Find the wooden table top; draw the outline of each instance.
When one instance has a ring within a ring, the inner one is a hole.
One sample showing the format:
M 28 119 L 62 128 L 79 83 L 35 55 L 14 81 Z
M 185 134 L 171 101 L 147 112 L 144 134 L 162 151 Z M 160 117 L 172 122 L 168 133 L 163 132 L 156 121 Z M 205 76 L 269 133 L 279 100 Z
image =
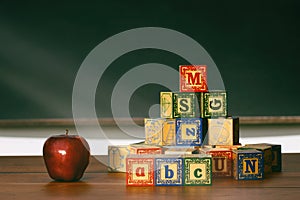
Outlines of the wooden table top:
M 23 157 L 18 156 L 0 157 L 0 199 L 32 199 L 30 200 L 39 199 L 86 199 L 153 199 L 157 200 L 162 199 L 229 199 L 251 199 L 255 200 L 264 199 L 300 199 L 300 154 L 283 154 L 283 171 L 268 175 L 264 180 L 256 181 L 237 181 L 230 178 L 214 178 L 212 186 L 182 186 L 126 187 L 125 182 L 125 173 L 108 173 L 106 167 L 93 156 L 89 165 L 81 181 L 77 182 L 55 182 L 50 179 L 47 173 L 42 157 L 37 156 Z

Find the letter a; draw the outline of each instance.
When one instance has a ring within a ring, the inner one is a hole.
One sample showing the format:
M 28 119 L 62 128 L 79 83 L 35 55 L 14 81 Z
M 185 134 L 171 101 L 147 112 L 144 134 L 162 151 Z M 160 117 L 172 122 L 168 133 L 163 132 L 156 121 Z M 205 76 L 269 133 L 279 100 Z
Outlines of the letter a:
M 137 177 L 145 176 L 145 168 L 143 167 L 138 167 L 138 169 L 137 167 L 135 172 Z

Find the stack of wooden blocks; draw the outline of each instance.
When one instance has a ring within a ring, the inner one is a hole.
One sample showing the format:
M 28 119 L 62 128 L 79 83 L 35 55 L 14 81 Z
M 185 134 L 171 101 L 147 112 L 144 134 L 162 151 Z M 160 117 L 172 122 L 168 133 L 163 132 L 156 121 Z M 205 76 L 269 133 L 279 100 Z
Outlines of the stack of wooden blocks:
M 144 121 L 145 129 L 145 142 L 141 144 L 134 144 L 126 146 L 109 146 L 108 152 L 109 158 L 109 171 L 114 172 L 126 172 L 126 185 L 132 186 L 205 185 L 212 185 L 212 177 L 233 177 L 237 180 L 252 180 L 263 179 L 265 174 L 275 171 L 281 171 L 281 145 L 265 144 L 256 144 L 241 146 L 239 142 L 239 118 L 233 117 L 227 115 L 227 98 L 226 91 L 212 90 L 208 90 L 207 81 L 206 66 L 202 65 L 185 65 L 179 67 L 180 81 L 180 92 L 160 92 L 160 118 L 152 119 L 147 117 Z

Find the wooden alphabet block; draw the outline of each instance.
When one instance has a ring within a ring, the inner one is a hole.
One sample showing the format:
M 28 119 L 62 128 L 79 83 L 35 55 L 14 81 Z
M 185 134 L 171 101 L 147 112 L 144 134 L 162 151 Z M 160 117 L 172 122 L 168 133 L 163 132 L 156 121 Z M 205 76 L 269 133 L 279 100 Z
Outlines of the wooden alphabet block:
M 238 145 L 239 143 L 239 118 L 232 117 L 229 117 L 225 118 L 216 118 L 208 119 L 208 133 L 207 131 L 208 137 L 208 144 L 211 145 Z
M 131 154 L 162 154 L 162 147 L 158 146 L 143 144 L 133 144 L 129 146 Z
M 173 95 L 173 117 L 176 118 L 189 118 L 200 117 L 200 93 L 191 93 L 175 92 Z
M 173 155 L 167 156 L 169 155 L 163 155 L 159 157 L 157 155 L 155 158 L 155 185 L 158 186 L 176 186 L 183 185 L 183 159 L 180 157 Z
M 282 168 L 282 158 L 281 145 L 279 144 L 274 144 L 264 143 L 264 145 L 271 146 L 272 154 L 272 172 L 281 172 Z
M 263 152 L 253 149 L 250 149 L 246 150 L 234 150 L 233 153 L 233 177 L 237 180 L 260 180 L 264 178 L 264 159 Z
M 112 145 L 108 146 L 108 171 L 111 172 L 126 172 L 126 158 L 129 154 L 130 156 L 130 149 L 128 145 Z
M 201 107 L 201 116 L 202 118 L 217 117 L 226 117 L 227 115 L 227 96 L 225 91 L 220 91 L 216 90 L 214 91 L 210 91 L 205 93 L 201 93 L 201 101 L 200 99 Z
M 235 145 L 214 145 L 215 148 L 226 148 L 232 150 L 236 150 L 240 148 L 241 147 L 243 146 L 241 144 L 237 144 Z
M 180 92 L 205 92 L 208 90 L 206 78 L 207 76 L 206 70 L 206 66 L 204 65 L 181 65 L 180 67 L 179 65 L 180 79 Z
M 198 154 L 194 154 L 192 155 L 188 155 L 184 157 L 184 186 L 201 185 L 212 185 L 212 160 L 210 156 L 208 155 Z
M 171 146 L 173 147 L 169 147 L 164 150 L 164 154 L 169 155 L 180 155 L 193 154 L 193 153 L 195 150 L 195 148 L 189 146 L 185 147 Z
M 163 124 L 165 121 L 166 120 L 162 118 L 154 119 L 146 118 L 144 119 L 145 137 L 145 144 L 154 145 L 162 145 L 163 125 Z
M 154 158 L 140 155 L 135 155 L 137 156 L 128 156 L 126 159 L 126 185 L 129 186 L 154 186 Z
M 173 118 L 173 92 L 160 92 L 160 114 L 161 118 Z
M 212 156 L 212 176 L 215 177 L 231 177 L 232 175 L 232 150 L 228 148 L 205 148 L 201 150 L 203 153 L 208 154 Z
M 203 142 L 204 135 L 202 131 L 203 125 L 203 119 L 199 118 L 179 118 L 177 119 L 176 120 L 176 145 L 181 146 L 201 146 Z
M 247 144 L 246 143 L 245 148 L 252 148 L 263 152 L 264 158 L 264 172 L 265 174 L 273 172 L 272 171 L 272 160 L 273 158 L 271 146 L 263 144 Z M 243 148 L 242 146 L 241 148 Z
M 175 137 L 176 133 L 175 126 L 175 119 L 162 119 L 164 118 L 154 119 L 146 118 L 144 119 L 145 129 L 145 144 L 154 145 L 168 146 L 175 145 Z

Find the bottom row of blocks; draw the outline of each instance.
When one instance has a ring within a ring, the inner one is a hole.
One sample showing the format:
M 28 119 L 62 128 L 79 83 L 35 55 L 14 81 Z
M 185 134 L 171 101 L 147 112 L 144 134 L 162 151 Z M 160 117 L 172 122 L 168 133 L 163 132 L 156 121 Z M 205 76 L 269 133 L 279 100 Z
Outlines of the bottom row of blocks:
M 126 185 L 131 186 L 169 186 L 192 185 L 212 185 L 212 160 L 210 155 L 194 154 L 196 155 L 181 156 L 177 157 L 172 155 L 157 155 L 153 157 L 147 156 L 143 156 L 139 155 L 127 157 L 126 162 Z
M 126 185 L 131 186 L 155 186 L 198 185 L 212 185 L 212 177 L 232 177 L 237 180 L 259 180 L 264 179 L 265 175 L 271 172 L 281 171 L 281 146 L 279 145 L 266 146 L 265 144 L 255 144 L 253 145 L 248 145 L 231 150 L 224 148 L 203 148 L 192 152 L 196 154 L 161 154 L 129 155 L 126 159 Z

